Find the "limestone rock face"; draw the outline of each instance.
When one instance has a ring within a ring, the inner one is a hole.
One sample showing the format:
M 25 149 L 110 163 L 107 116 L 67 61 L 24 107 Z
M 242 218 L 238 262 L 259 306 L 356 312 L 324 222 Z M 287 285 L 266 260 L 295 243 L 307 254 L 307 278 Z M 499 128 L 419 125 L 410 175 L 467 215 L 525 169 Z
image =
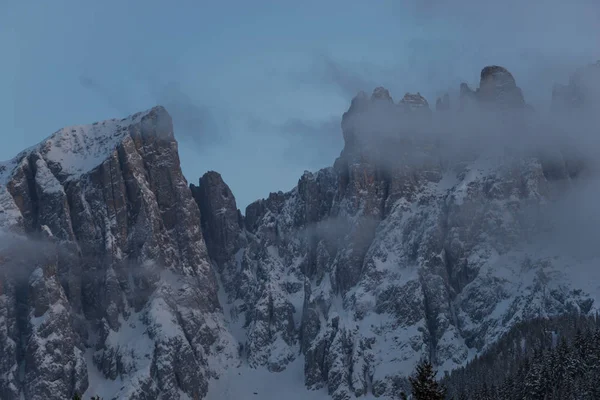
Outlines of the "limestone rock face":
M 516 85 L 516 81 L 511 73 L 503 67 L 497 66 L 487 66 L 481 70 L 480 86 L 478 91 L 479 99 L 482 101 L 490 102 L 507 107 L 522 107 L 525 103 L 521 89 Z
M 91 375 L 131 382 L 113 395 L 122 398 L 138 399 L 151 398 L 178 399 L 184 394 L 193 398 L 206 393 L 208 381 L 221 367 L 213 358 L 234 358 L 236 347 L 225 331 L 217 295 L 218 288 L 202 236 L 199 211 L 181 171 L 170 117 L 162 107 L 122 119 L 62 129 L 37 146 L 0 166 L 0 224 L 15 245 L 5 249 L 0 314 L 3 321 L 0 342 L 5 352 L 1 358 L 2 378 L 0 389 L 3 399 L 19 398 L 19 392 L 29 399 L 66 399 L 89 388 L 92 396 L 105 383 L 89 381 Z M 38 247 L 38 241 L 45 250 L 35 258 L 22 255 Z M 24 252 L 10 251 L 22 246 Z M 19 379 L 19 370 L 24 370 L 24 377 Z
M 429 109 L 429 105 L 426 99 L 419 93 L 413 94 L 407 92 L 401 101 L 400 100 L 400 104 L 406 108 L 411 111 L 416 110 L 423 108 L 425 109 Z
M 476 90 L 472 90 L 466 83 L 462 83 L 460 87 L 460 99 L 461 109 L 471 109 L 474 107 L 485 110 L 510 110 L 529 109 L 530 107 L 526 103 L 521 89 L 517 86 L 516 81 L 512 74 L 504 67 L 494 65 L 483 68 L 480 74 L 480 85 Z
M 240 235 L 244 227 L 242 215 L 238 209 L 232 192 L 217 172 L 211 171 L 203 175 L 199 182 L 199 186 L 190 185 L 192 194 L 198 205 L 201 213 L 202 230 L 205 234 L 205 239 L 210 256 L 220 265 L 227 261 L 228 257 L 240 248 Z M 214 213 L 215 209 L 219 212 Z

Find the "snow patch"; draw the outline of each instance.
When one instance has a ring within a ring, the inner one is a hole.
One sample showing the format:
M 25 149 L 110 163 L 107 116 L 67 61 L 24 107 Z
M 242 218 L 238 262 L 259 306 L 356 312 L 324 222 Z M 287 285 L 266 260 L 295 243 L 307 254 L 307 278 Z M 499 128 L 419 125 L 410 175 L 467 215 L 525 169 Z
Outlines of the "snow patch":
M 278 400 L 282 399 L 291 400 L 332 400 L 325 390 L 312 391 L 307 389 L 304 384 L 304 359 L 299 357 L 288 365 L 284 371 L 277 373 L 271 372 L 264 368 L 252 368 L 246 365 L 228 371 L 218 379 L 210 382 L 206 400 Z
M 37 167 L 42 169 L 42 176 L 39 183 L 48 183 L 48 190 L 59 190 L 55 183 L 56 179 L 51 179 L 52 174 L 48 169 L 48 165 L 55 166 L 66 176 L 67 180 L 74 179 L 100 165 L 129 134 L 129 127 L 138 123 L 154 109 L 143 111 L 121 119 L 111 119 L 91 124 L 71 126 L 60 129 L 40 143 L 25 150 L 11 160 L 0 162 L 0 188 L 6 185 L 17 165 L 27 159 L 30 154 L 39 153 L 44 161 L 38 160 Z
M 52 173 L 44 160 L 38 159 L 36 162 L 36 168 L 35 181 L 38 186 L 44 193 L 49 194 L 64 194 L 64 189 L 60 183 Z

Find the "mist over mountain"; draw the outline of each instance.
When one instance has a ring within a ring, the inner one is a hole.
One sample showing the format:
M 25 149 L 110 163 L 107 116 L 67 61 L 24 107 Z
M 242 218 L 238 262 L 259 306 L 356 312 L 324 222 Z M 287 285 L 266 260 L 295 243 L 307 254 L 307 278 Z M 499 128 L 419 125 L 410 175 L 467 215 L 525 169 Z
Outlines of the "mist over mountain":
M 377 86 L 370 95 L 359 91 L 340 120 L 343 148 L 330 167 L 302 174 L 292 191 L 271 193 L 239 211 L 234 194 L 218 172 L 210 171 L 191 184 L 183 177 L 171 114 L 161 106 L 123 118 L 64 128 L 0 166 L 0 399 L 61 399 L 97 395 L 107 399 L 219 399 L 332 398 L 336 400 L 398 396 L 416 363 L 427 357 L 442 374 L 463 366 L 485 351 L 519 323 L 566 314 L 592 315 L 599 311 L 600 275 L 596 242 L 599 216 L 595 202 L 600 192 L 597 158 L 600 62 L 575 70 L 570 80 L 550 88 L 552 113 L 534 109 L 513 73 L 497 65 L 482 68 L 477 86 L 461 84 L 455 94 L 429 100 L 419 93 L 406 93 L 395 100 L 387 89 Z

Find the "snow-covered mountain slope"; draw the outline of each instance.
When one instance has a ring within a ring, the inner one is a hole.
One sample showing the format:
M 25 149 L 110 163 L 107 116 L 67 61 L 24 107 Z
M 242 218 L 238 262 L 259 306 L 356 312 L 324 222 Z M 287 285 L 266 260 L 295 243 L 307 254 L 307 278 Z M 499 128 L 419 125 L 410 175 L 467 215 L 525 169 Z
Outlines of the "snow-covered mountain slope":
M 407 94 L 396 104 L 387 90 L 378 87 L 371 97 L 359 93 L 342 119 L 345 146 L 333 167 L 302 175 L 293 191 L 273 193 L 239 213 L 233 194 L 217 172 L 209 172 L 190 188 L 182 175 L 170 117 L 161 106 L 125 119 L 63 129 L 0 167 L 0 399 L 66 399 L 77 393 L 109 399 L 279 399 L 286 388 L 303 393 L 298 398 L 387 398 L 397 393 L 419 358 L 430 357 L 442 371 L 461 365 L 486 348 L 518 321 L 532 317 L 573 311 L 589 313 L 597 311 L 600 276 L 595 252 L 578 253 L 570 213 L 563 219 L 552 218 L 557 209 L 569 211 L 569 197 L 596 175 L 592 164 L 556 141 L 537 146 L 537 123 L 512 75 L 502 67 L 486 67 L 482 72 L 480 89 L 463 88 L 459 111 L 451 107 L 448 96 L 438 102 L 440 112 L 433 112 L 420 94 Z M 580 89 L 582 79 L 571 82 L 569 94 Z M 513 145 L 522 139 L 526 146 Z
M 599 259 L 595 254 L 583 256 L 556 244 L 577 231 L 571 223 L 569 233 L 553 233 L 566 227 L 552 217 L 565 194 L 574 191 L 590 176 L 592 167 L 584 158 L 576 159 L 557 142 L 530 146 L 539 128 L 511 74 L 502 67 L 486 67 L 481 74 L 481 89 L 463 91 L 460 120 L 441 113 L 432 117 L 425 100 L 409 93 L 396 105 L 385 88 L 377 88 L 370 99 L 363 92 L 356 97 L 341 123 L 346 145 L 334 167 L 303 175 L 291 193 L 275 193 L 248 206 L 242 223 L 229 187 L 213 172 L 206 174 L 192 190 L 200 208 L 209 252 L 216 262 L 227 296 L 227 314 L 243 346 L 242 356 L 251 367 L 280 371 L 300 361 L 304 364 L 305 384 L 312 389 L 325 388 L 334 399 L 349 399 L 368 395 L 393 396 L 421 357 L 430 357 L 442 372 L 464 364 L 520 320 L 574 311 L 589 313 L 597 311 L 600 289 Z M 513 143 L 511 133 L 521 137 L 523 146 Z
M 209 378 L 218 375 L 231 362 L 236 363 L 237 350 L 233 339 L 226 330 L 218 300 L 217 280 L 212 272 L 201 232 L 199 212 L 181 172 L 170 117 L 163 108 L 159 107 L 124 119 L 62 129 L 43 142 L 2 165 L 0 224 L 6 233 L 3 239 L 11 244 L 4 249 L 0 293 L 0 399 L 65 399 L 84 392 L 90 384 L 106 398 L 154 398 L 169 399 L 203 397 L 206 392 Z

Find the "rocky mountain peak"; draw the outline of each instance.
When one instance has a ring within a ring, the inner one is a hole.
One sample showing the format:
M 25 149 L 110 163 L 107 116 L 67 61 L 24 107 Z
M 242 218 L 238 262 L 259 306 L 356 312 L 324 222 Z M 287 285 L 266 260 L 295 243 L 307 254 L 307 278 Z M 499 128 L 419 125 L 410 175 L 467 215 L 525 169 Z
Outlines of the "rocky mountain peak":
M 228 258 L 241 246 L 240 237 L 244 224 L 241 213 L 237 207 L 235 198 L 229 187 L 223 180 L 220 174 L 214 171 L 209 171 L 200 178 L 198 186 L 190 185 L 191 192 L 200 210 L 202 230 L 210 257 L 217 262 L 217 265 L 223 265 Z
M 341 157 L 351 163 L 357 161 L 376 158 L 380 152 L 385 147 L 384 143 L 389 143 L 397 140 L 399 136 L 399 131 L 402 126 L 408 126 L 417 122 L 424 116 L 430 115 L 429 102 L 419 93 L 407 93 L 396 105 L 387 89 L 378 86 L 374 91 L 370 99 L 365 96 L 364 92 L 359 93 L 352 101 L 348 110 L 344 113 L 341 124 L 345 145 Z
M 386 88 L 382 87 L 378 87 L 374 89 L 374 90 L 371 97 L 372 101 L 384 101 L 393 103 L 393 100 L 389 92 Z
M 507 86 L 514 87 L 516 86 L 516 82 L 512 74 L 505 68 L 501 66 L 494 65 L 490 66 L 487 66 L 482 69 L 480 73 L 480 87 L 484 88 L 487 84 L 491 84 L 494 86 Z
M 521 89 L 517 86 L 516 81 L 512 74 L 504 67 L 494 65 L 484 67 L 480 74 L 480 87 L 473 91 L 466 83 L 461 83 L 460 88 L 460 99 L 461 109 L 477 107 L 492 110 L 515 109 L 522 109 L 527 107 Z
M 523 107 L 525 103 L 521 89 L 516 85 L 516 81 L 513 76 L 506 68 L 499 66 L 488 66 L 482 69 L 480 76 L 480 86 L 478 92 L 478 96 L 481 101 L 490 102 L 502 107 Z
M 368 107 L 370 103 L 370 99 L 368 95 L 364 91 L 360 91 L 352 100 L 349 108 L 345 114 L 351 114 L 360 112 L 365 111 Z
M 406 93 L 402 99 L 399 103 L 399 105 L 408 111 L 413 111 L 427 109 L 425 110 L 429 110 L 429 104 L 425 98 L 418 92 L 417 94 Z
M 42 142 L 3 164 L 0 175 L 0 229 L 19 233 L 13 247 L 20 256 L 4 260 L 0 273 L 0 350 L 0 397 L 7 400 L 28 399 L 66 399 L 90 390 L 90 396 L 107 387 L 114 387 L 109 397 L 131 399 L 154 398 L 199 398 L 206 394 L 209 377 L 235 355 L 236 349 L 225 329 L 217 294 L 218 288 L 203 238 L 199 211 L 181 171 L 177 143 L 174 138 L 171 118 L 163 107 L 154 108 L 128 117 L 61 129 Z M 110 386 L 117 379 L 122 379 L 127 385 Z M 29 252 L 39 255 L 39 259 L 28 258 Z

